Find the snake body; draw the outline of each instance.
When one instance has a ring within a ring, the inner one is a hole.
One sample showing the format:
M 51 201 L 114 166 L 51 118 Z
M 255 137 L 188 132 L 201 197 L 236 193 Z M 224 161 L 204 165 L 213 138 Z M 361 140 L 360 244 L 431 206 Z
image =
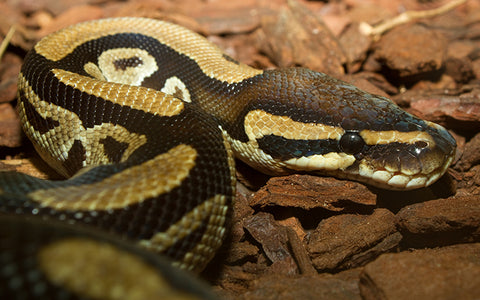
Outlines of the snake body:
M 0 299 L 43 299 L 47 300 L 58 299 L 122 299 L 209 300 L 218 299 L 208 287 L 190 274 L 172 266 L 170 262 L 161 257 L 128 242 L 90 228 L 79 226 L 69 226 L 63 222 L 51 220 L 47 222 L 38 218 L 22 218 L 18 216 L 2 216 L 0 220 L 0 235 L 1 239 L 0 250 Z
M 324 74 L 301 68 L 259 70 L 235 61 L 199 35 L 179 26 L 161 21 L 141 18 L 118 18 L 81 23 L 45 37 L 27 55 L 19 77 L 19 110 L 24 131 L 40 154 L 56 171 L 70 179 L 63 181 L 47 181 L 16 173 L 1 173 L 0 178 L 0 207 L 3 212 L 27 215 L 40 215 L 75 223 L 85 223 L 136 241 L 143 247 L 171 258 L 178 267 L 200 271 L 212 257 L 225 236 L 225 225 L 235 193 L 234 155 L 264 173 L 277 174 L 305 171 L 353 179 L 384 188 L 411 189 L 427 186 L 444 174 L 454 157 L 455 141 L 443 127 L 408 114 L 386 98 L 372 95 Z

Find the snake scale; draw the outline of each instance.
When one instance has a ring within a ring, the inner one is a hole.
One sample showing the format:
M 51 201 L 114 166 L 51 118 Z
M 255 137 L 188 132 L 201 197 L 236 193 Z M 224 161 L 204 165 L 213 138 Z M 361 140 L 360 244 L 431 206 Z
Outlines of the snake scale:
M 27 55 L 19 77 L 18 103 L 23 129 L 42 158 L 68 180 L 48 181 L 13 172 L 0 172 L 0 208 L 3 222 L 0 238 L 15 246 L 2 246 L 2 265 L 14 265 L 15 272 L 2 272 L 2 293 L 23 293 L 37 299 L 47 295 L 53 286 L 89 298 L 106 298 L 105 294 L 91 292 L 77 282 L 80 270 L 51 263 L 63 251 L 72 255 L 89 247 L 83 239 L 75 239 L 63 249 L 49 253 L 44 248 L 55 247 L 57 239 L 35 238 L 43 234 L 33 234 L 34 244 L 26 242 L 29 230 L 13 235 L 6 228 L 15 228 L 20 223 L 4 215 L 16 215 L 26 219 L 57 220 L 80 227 L 93 226 L 124 240 L 134 240 L 141 248 L 169 257 L 175 266 L 198 272 L 204 268 L 222 242 L 235 191 L 234 156 L 266 174 L 284 174 L 303 171 L 346 178 L 389 189 L 413 189 L 427 186 L 442 176 L 452 161 L 456 147 L 455 140 L 443 127 L 408 114 L 386 98 L 369 94 L 349 84 L 304 68 L 259 70 L 237 62 L 199 35 L 179 26 L 156 20 L 140 18 L 119 18 L 91 21 L 70 27 L 43 38 Z M 28 284 L 10 255 L 12 248 L 23 244 L 34 253 L 43 253 L 26 267 L 43 270 L 37 273 L 42 288 L 26 292 Z

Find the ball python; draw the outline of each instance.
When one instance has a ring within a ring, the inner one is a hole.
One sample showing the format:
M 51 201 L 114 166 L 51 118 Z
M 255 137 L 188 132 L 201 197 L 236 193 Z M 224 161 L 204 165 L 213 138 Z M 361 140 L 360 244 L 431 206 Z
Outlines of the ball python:
M 225 236 L 225 226 L 235 194 L 234 156 L 262 172 L 273 175 L 297 172 L 308 172 L 355 180 L 382 188 L 404 190 L 428 186 L 442 176 L 453 160 L 456 144 L 451 135 L 441 126 L 418 118 L 404 111 L 387 98 L 370 94 L 325 74 L 302 68 L 259 70 L 236 61 L 200 35 L 174 24 L 146 18 L 116 18 L 84 22 L 59 31 L 40 40 L 26 56 L 18 81 L 18 106 L 23 129 L 41 157 L 59 173 L 70 179 L 59 181 L 42 180 L 18 173 L 0 172 L 0 210 L 5 214 L 32 215 L 95 226 L 107 232 L 133 240 L 143 248 L 167 256 L 181 269 L 200 271 L 212 257 Z
M 2 216 L 0 220 L 0 299 L 49 299 L 128 299 L 211 300 L 218 299 L 206 285 L 190 274 L 172 266 L 168 260 L 111 235 L 80 226 L 72 226 L 60 221 L 51 220 L 47 222 L 39 218 L 23 218 L 19 216 Z

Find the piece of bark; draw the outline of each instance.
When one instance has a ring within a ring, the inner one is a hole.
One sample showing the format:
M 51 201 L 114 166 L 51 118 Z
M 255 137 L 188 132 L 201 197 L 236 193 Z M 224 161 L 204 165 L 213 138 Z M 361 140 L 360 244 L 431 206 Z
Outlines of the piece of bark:
M 392 237 L 390 236 L 396 233 L 395 224 L 395 217 L 391 212 L 385 209 L 376 209 L 372 215 L 357 215 L 347 214 L 331 217 L 322 221 L 317 228 L 310 235 L 307 242 L 307 248 L 309 252 L 313 263 L 317 270 L 335 270 L 360 266 L 373 259 L 382 253 L 390 251 L 398 245 L 399 239 L 398 235 Z M 372 249 L 378 245 L 377 249 Z
M 404 105 L 409 104 L 411 108 L 409 111 L 424 119 L 438 123 L 445 126 L 450 129 L 456 129 L 465 132 L 479 133 L 480 127 L 480 89 L 476 86 L 466 86 L 462 89 L 451 90 L 419 91 L 408 91 L 393 97 L 395 102 Z
M 0 146 L 9 147 L 19 147 L 21 144 L 21 130 L 20 121 L 18 116 L 15 110 L 10 103 L 0 103 Z
M 222 36 L 208 36 L 208 40 L 218 46 L 228 55 L 238 61 L 256 68 L 262 69 L 271 68 L 275 67 L 273 63 L 266 57 L 258 52 L 258 50 L 255 46 L 254 38 L 252 34 L 234 34 L 236 35 Z
M 98 3 L 103 2 L 100 0 L 64 0 L 60 1 L 54 0 L 41 0 L 39 1 L 6 1 L 7 3 L 11 2 L 11 4 L 15 10 L 19 10 L 25 14 L 30 14 L 37 11 L 48 11 L 54 15 L 59 15 L 64 11 L 76 6 Z
M 349 73 L 353 73 L 358 72 L 361 67 L 367 56 L 367 53 L 370 48 L 372 40 L 371 40 L 370 36 L 365 35 L 360 32 L 358 23 L 351 23 L 346 29 L 339 38 L 339 42 L 344 50 L 347 60 L 347 68 Z
M 230 239 L 232 243 L 238 242 L 244 240 L 245 231 L 244 230 L 244 221 L 249 217 L 254 214 L 254 210 L 249 206 L 249 197 L 251 197 L 251 192 L 240 183 L 238 181 L 236 187 L 236 198 L 233 203 L 233 207 L 231 211 L 232 216 L 230 230 Z
M 0 66 L 0 103 L 8 102 L 14 100 L 16 96 L 17 90 L 17 85 L 18 75 L 20 71 L 21 67 L 22 61 L 20 57 L 11 53 L 7 52 L 2 58 Z
M 258 277 L 257 272 L 252 272 L 246 271 L 244 267 L 238 266 L 229 266 L 227 265 L 222 268 L 220 273 L 215 273 L 215 281 L 216 285 L 213 290 L 223 299 L 237 299 L 238 295 L 244 293 L 248 289 L 249 283 L 254 281 Z
M 338 266 L 338 269 L 346 270 L 363 266 L 370 262 L 374 260 L 380 255 L 384 253 L 390 252 L 398 247 L 403 238 L 402 234 L 398 232 L 394 232 L 394 233 L 387 236 L 374 245 L 370 248 L 360 253 L 352 255 L 348 260 Z
M 288 247 L 288 238 L 286 228 L 277 224 L 272 215 L 261 212 L 246 219 L 244 223 L 245 227 L 255 240 L 262 245 L 263 251 L 272 263 L 270 267 L 272 272 L 276 271 L 285 274 L 298 274 L 298 269 L 294 259 L 290 253 Z
M 454 58 L 450 57 L 445 60 L 445 73 L 450 76 L 458 83 L 466 83 L 475 78 L 475 75 L 472 64 L 472 61 L 467 58 Z
M 296 234 L 299 239 L 303 240 L 307 234 L 303 228 L 303 227 L 298 218 L 294 216 L 281 220 L 278 220 L 278 223 L 283 226 L 287 227 Z
M 456 173 L 461 176 L 457 177 L 459 181 L 459 189 L 456 196 L 470 196 L 470 197 L 474 196 L 480 197 L 480 165 L 476 165 L 467 171 L 463 173 Z
M 476 242 L 480 241 L 480 199 L 478 195 L 473 195 L 469 196 L 456 197 L 434 200 L 407 206 L 400 210 L 396 217 L 397 223 L 397 227 L 404 237 L 402 243 L 407 247 L 430 247 L 446 245 L 465 242 Z
M 303 243 L 302 242 L 299 237 L 293 229 L 289 227 L 286 227 L 286 231 L 290 247 L 298 266 L 299 270 L 300 270 L 300 274 L 311 275 L 318 274 L 313 266 L 308 254 Z
M 359 183 L 331 178 L 307 175 L 295 175 L 280 177 L 274 177 L 269 180 L 266 186 L 262 187 L 250 200 L 250 205 L 262 207 L 271 206 L 295 207 L 307 210 L 315 208 L 321 208 L 333 211 L 341 211 L 345 209 L 359 206 L 373 207 L 376 202 L 376 195 L 371 192 L 367 187 Z
M 278 15 L 268 15 L 261 18 L 261 28 L 255 32 L 259 49 L 265 53 L 274 63 L 280 67 L 304 66 L 314 70 L 336 76 L 344 74 L 343 65 L 346 61 L 346 57 L 338 42 L 333 35 L 321 20 L 307 9 L 295 1 L 289 1 L 289 7 L 281 9 Z
M 434 79 L 430 79 L 421 80 L 415 83 L 410 87 L 410 91 L 426 91 L 431 90 L 452 90 L 457 89 L 458 85 L 453 78 L 445 73 L 438 73 Z
M 389 98 L 389 95 L 396 94 L 398 93 L 398 89 L 390 83 L 381 75 L 377 73 L 369 72 L 362 72 L 351 75 L 347 74 L 339 78 L 367 92 Z
M 236 299 L 260 300 L 277 299 L 287 300 L 310 299 L 322 299 L 326 300 L 330 299 L 361 300 L 357 285 L 359 280 L 355 278 L 347 279 L 345 276 L 337 274 L 337 275 L 324 274 L 292 277 L 293 276 L 282 276 L 277 274 L 273 276 L 265 276 L 254 281 L 252 289 L 248 292 L 240 296 L 237 296 Z
M 15 5 L 17 1 L 0 1 L 0 41 L 4 42 L 3 41 L 8 32 L 15 26 L 15 31 L 8 44 L 20 47 L 24 49 L 29 49 L 32 45 L 31 38 L 35 36 L 34 31 L 26 28 L 25 23 L 28 21 L 22 13 Z
M 402 78 L 413 77 L 440 70 L 443 65 L 446 55 L 446 51 L 448 43 L 447 39 L 440 33 L 417 24 L 406 25 L 395 28 L 388 32 L 378 41 L 374 55 L 376 59 L 382 63 L 397 77 Z
M 260 26 L 260 17 L 262 14 L 263 9 L 255 7 L 254 1 L 249 0 L 246 2 L 224 1 L 220 2 L 214 7 L 204 7 L 204 9 L 194 10 L 194 16 L 202 27 L 202 32 L 206 35 L 214 35 L 235 34 L 249 32 L 253 31 Z
M 38 37 L 40 38 L 71 25 L 86 21 L 98 19 L 106 16 L 103 9 L 97 6 L 86 4 L 88 5 L 81 5 L 70 8 L 64 11 L 55 18 L 51 19 L 49 23 L 44 25 L 38 32 Z
M 462 244 L 441 248 L 409 251 L 393 254 L 384 254 L 373 262 L 366 265 L 360 279 L 360 290 L 363 299 L 420 299 L 424 300 L 433 299 L 477 299 L 480 291 L 480 244 Z
M 251 258 L 255 257 L 258 253 L 259 249 L 255 246 L 249 243 L 244 241 L 245 242 L 240 242 L 232 244 L 232 246 L 230 247 L 226 257 L 225 258 L 225 262 L 230 265 L 236 265 Z
M 477 133 L 471 140 L 466 143 L 460 160 L 456 166 L 459 169 L 465 171 L 471 168 L 472 166 L 480 164 L 480 133 Z

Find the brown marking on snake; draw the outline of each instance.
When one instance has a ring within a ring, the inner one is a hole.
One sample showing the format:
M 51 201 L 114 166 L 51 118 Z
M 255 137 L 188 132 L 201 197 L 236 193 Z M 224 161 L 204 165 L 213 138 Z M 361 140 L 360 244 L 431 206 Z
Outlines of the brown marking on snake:
M 116 70 L 120 70 L 125 71 L 127 68 L 132 67 L 136 67 L 143 64 L 143 62 L 140 57 L 134 56 L 133 57 L 127 58 L 121 58 L 113 61 L 114 66 Z
M 89 211 L 99 210 L 120 209 L 129 205 L 139 203 L 149 198 L 155 197 L 168 192 L 181 185 L 184 179 L 189 175 L 190 171 L 195 165 L 195 160 L 197 156 L 197 151 L 193 148 L 187 145 L 180 145 L 171 149 L 166 153 L 161 154 L 148 161 L 115 174 L 99 182 L 75 186 L 58 187 L 50 189 L 37 190 L 28 194 L 29 198 L 45 206 L 53 208 L 57 210 L 66 210 Z M 158 166 L 164 166 L 159 169 Z
M 122 157 L 123 157 L 126 150 L 128 149 L 129 143 L 125 142 L 121 142 L 117 140 L 111 136 L 107 136 L 106 138 L 102 139 L 99 140 L 99 144 L 103 145 L 103 150 L 105 154 L 109 159 L 110 161 L 115 162 L 122 161 Z

